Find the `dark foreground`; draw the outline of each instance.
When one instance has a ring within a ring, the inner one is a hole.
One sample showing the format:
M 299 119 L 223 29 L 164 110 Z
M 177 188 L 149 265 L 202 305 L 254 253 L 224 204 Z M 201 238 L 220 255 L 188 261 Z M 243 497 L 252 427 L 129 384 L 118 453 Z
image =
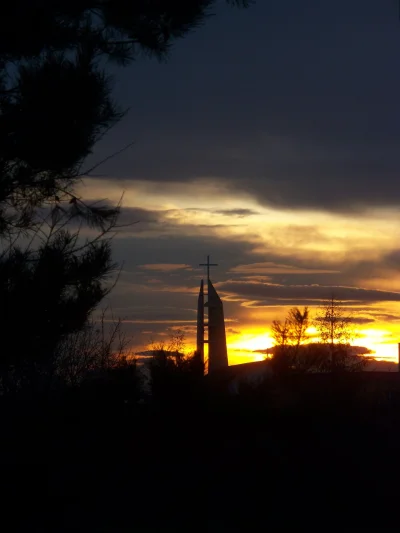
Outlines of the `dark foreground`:
M 301 530 L 310 531 L 398 531 L 399 517 L 398 505 L 400 476 L 400 409 L 396 392 L 365 393 L 357 383 L 341 383 L 337 381 L 318 390 L 306 387 L 294 390 L 291 383 L 265 385 L 257 390 L 243 390 L 237 398 L 203 386 L 180 398 L 173 394 L 157 402 L 137 404 L 97 392 L 84 395 L 72 392 L 45 399 L 2 403 L 1 481 L 5 495 L 2 504 L 3 531 L 101 532 L 206 531 L 220 532 Z

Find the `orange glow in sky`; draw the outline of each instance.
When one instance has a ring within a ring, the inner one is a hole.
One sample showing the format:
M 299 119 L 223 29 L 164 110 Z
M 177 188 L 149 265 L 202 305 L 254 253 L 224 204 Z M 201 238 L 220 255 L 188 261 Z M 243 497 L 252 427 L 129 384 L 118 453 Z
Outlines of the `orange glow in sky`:
M 260 361 L 264 360 L 267 356 L 262 353 L 258 353 L 258 350 L 264 350 L 274 346 L 274 341 L 267 328 L 264 330 L 260 328 L 253 329 L 249 328 L 238 334 L 227 334 L 227 341 L 229 364 L 232 365 Z M 353 343 L 354 345 L 365 346 L 374 352 L 371 356 L 380 360 L 397 362 L 398 358 L 398 344 L 394 341 L 392 332 L 388 329 L 380 329 L 366 328 L 358 330 L 358 337 Z M 310 337 L 308 341 L 318 342 L 318 338 L 314 327 L 310 327 L 307 332 Z M 195 350 L 194 339 L 187 339 L 186 350 L 189 353 Z M 206 346 L 206 358 L 207 356 L 207 344 Z
M 233 365 L 264 360 L 267 356 L 262 353 L 257 353 L 258 350 L 264 350 L 273 346 L 273 340 L 270 334 L 259 329 L 248 329 L 239 335 L 227 335 L 227 340 L 229 364 Z M 396 342 L 387 342 L 387 338 L 392 335 L 389 330 L 382 329 L 378 330 L 372 329 L 364 329 L 359 331 L 359 336 L 353 344 L 367 347 L 374 352 L 371 356 L 380 360 L 397 362 L 398 358 L 398 346 Z M 185 347 L 189 353 L 195 350 L 195 346 L 191 338 Z M 315 334 L 315 328 L 310 327 L 308 333 L 311 335 Z M 318 338 L 314 337 L 311 339 L 318 343 Z M 207 345 L 206 347 L 206 358 L 207 356 Z
M 263 333 L 258 330 L 247 330 L 239 336 L 228 336 L 227 342 L 228 346 L 229 364 L 237 364 L 254 361 L 259 361 L 264 359 L 266 355 L 252 352 L 269 348 L 273 346 L 273 340 L 268 332 Z M 396 342 L 388 342 L 388 338 L 392 339 L 392 334 L 389 329 L 370 329 L 360 329 L 357 338 L 352 344 L 357 345 L 364 346 L 375 352 L 372 356 L 380 360 L 393 361 L 397 361 L 398 355 L 398 346 Z M 314 342 L 318 342 L 318 338 L 314 336 L 316 332 L 315 328 L 310 327 L 307 334 L 311 335 Z
M 213 244 L 215 252 L 211 259 L 220 265 L 212 271 L 212 280 L 223 301 L 226 323 L 229 364 L 235 364 L 260 360 L 265 356 L 256 352 L 273 346 L 270 329 L 273 320 L 284 320 L 289 307 L 309 305 L 314 315 L 317 306 L 333 293 L 359 318 L 358 335 L 353 344 L 374 350 L 376 358 L 397 361 L 397 344 L 400 340 L 400 277 L 396 253 L 400 236 L 397 208 L 370 209 L 355 216 L 339 213 L 305 210 L 284 210 L 261 204 L 249 194 L 234 194 L 226 183 L 206 177 L 182 183 L 154 184 L 143 181 L 123 181 L 118 188 L 113 180 L 86 179 L 81 193 L 88 199 L 107 198 L 112 201 L 118 199 L 125 189 L 124 207 L 131 209 L 132 221 L 140 220 L 147 211 L 147 219 L 120 232 L 113 242 L 125 266 L 118 283 L 111 296 L 110 305 L 118 315 L 126 318 L 135 346 L 148 347 L 150 340 L 166 339 L 171 328 L 185 327 L 187 349 L 194 349 L 197 296 L 199 281 L 205 274 L 197 265 L 205 260 L 204 242 Z M 312 340 L 317 341 L 316 332 L 309 329 Z M 225 252 L 236 249 L 236 255 L 231 253 L 228 260 Z M 368 292 L 359 298 L 354 291 Z M 136 253 L 143 248 L 145 253 Z

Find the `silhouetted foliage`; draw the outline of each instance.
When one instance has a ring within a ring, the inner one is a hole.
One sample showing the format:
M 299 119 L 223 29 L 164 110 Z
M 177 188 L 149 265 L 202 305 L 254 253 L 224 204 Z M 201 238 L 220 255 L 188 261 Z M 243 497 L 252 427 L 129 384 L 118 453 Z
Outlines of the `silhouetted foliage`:
M 191 398 L 198 396 L 204 374 L 204 365 L 197 355 L 185 353 L 185 337 L 183 331 L 178 331 L 170 336 L 169 342 L 165 343 L 161 342 L 152 346 L 153 355 L 149 363 L 150 373 L 150 381 L 152 400 L 156 403 L 172 404 L 179 405 L 182 401 L 186 402 Z
M 308 337 L 307 332 L 309 325 L 309 311 L 308 307 L 304 307 L 303 311 L 296 307 L 291 308 L 288 314 L 288 319 L 291 326 L 291 332 L 292 342 L 297 348 L 306 341 Z
M 307 329 L 309 325 L 309 311 L 306 306 L 302 312 L 299 308 L 295 307 L 289 310 L 287 316 L 283 322 L 279 320 L 274 320 L 271 328 L 272 336 L 274 340 L 275 348 L 272 360 L 275 371 L 280 372 L 285 372 L 297 366 L 297 359 L 301 346 L 307 339 Z
M 295 369 L 299 372 L 328 372 L 332 371 L 332 348 L 322 343 L 310 343 L 302 346 L 297 350 L 295 358 Z M 357 372 L 365 369 L 369 362 L 367 358 L 362 355 L 355 353 L 353 347 L 349 344 L 335 346 L 334 356 L 337 360 L 337 370 L 349 372 Z M 364 353 L 368 353 L 367 349 Z
M 77 409 L 81 411 L 86 408 L 89 412 L 88 415 L 97 418 L 104 417 L 106 414 L 123 419 L 125 414 L 134 412 L 143 396 L 143 377 L 138 366 L 136 359 L 130 359 L 126 355 L 114 360 L 112 365 L 102 368 L 97 368 L 93 369 L 92 373 L 85 376 L 85 378 L 74 391 L 77 401 Z
M 113 102 L 111 82 L 105 71 L 105 60 L 127 64 L 143 53 L 165 58 L 172 43 L 206 20 L 215 1 L 199 0 L 190 2 L 105 0 L 100 2 L 43 0 L 38 2 L 17 0 L 4 7 L 0 23 L 0 235 L 2 253 L 0 259 L 0 314 L 3 349 L 0 358 L 0 369 L 3 391 L 17 390 L 25 386 L 46 387 L 55 370 L 56 347 L 83 328 L 92 312 L 110 289 L 105 280 L 114 270 L 110 252 L 110 232 L 116 228 L 120 207 L 97 202 L 87 203 L 76 194 L 75 187 L 82 176 L 94 170 L 82 166 L 96 143 L 124 115 Z M 99 232 L 95 237 L 86 240 L 79 231 L 83 222 Z M 228 3 L 245 6 L 245 0 Z
M 51 242 L 35 251 L 12 248 L 7 255 L 0 258 L 0 319 L 2 339 L 2 352 L 0 358 L 0 369 L 3 386 L 6 390 L 10 387 L 19 387 L 41 376 L 46 379 L 54 373 L 54 357 L 57 345 L 65 337 L 78 331 L 84 326 L 90 315 L 110 289 L 104 283 L 114 268 L 111 258 L 110 242 L 105 241 L 86 247 L 79 254 L 75 252 L 77 237 L 62 230 Z
M 106 0 L 94 3 L 82 0 L 72 2 L 43 0 L 35 3 L 27 0 L 16 0 L 4 8 L 0 23 L 0 235 L 27 229 L 37 223 L 36 212 L 38 207 L 48 204 L 54 209 L 61 206 L 66 211 L 75 211 L 77 206 L 89 217 L 106 220 L 115 215 L 115 209 L 106 208 L 101 211 L 97 207 L 85 205 L 75 194 L 74 187 L 79 177 L 91 170 L 82 168 L 82 164 L 94 145 L 122 115 L 112 101 L 110 80 L 102 66 L 106 60 L 127 64 L 143 53 L 165 58 L 173 41 L 184 36 L 206 20 L 216 0 L 194 0 L 184 3 L 173 0 L 163 1 L 147 1 Z M 245 6 L 248 2 L 232 0 L 228 3 Z
M 106 308 L 97 320 L 92 319 L 78 330 L 63 337 L 56 347 L 54 356 L 55 374 L 64 383 L 71 386 L 76 386 L 87 380 L 99 378 L 114 370 L 119 370 L 126 367 L 129 355 L 127 349 L 129 342 L 122 330 L 122 319 L 115 319 L 113 315 L 108 317 Z M 134 359 L 132 364 L 136 364 Z
M 297 308 L 290 309 L 284 322 L 277 320 L 273 321 L 271 330 L 275 345 L 272 351 L 272 365 L 276 373 L 299 372 L 322 372 L 339 371 L 354 372 L 362 370 L 368 365 L 368 359 L 354 352 L 350 342 L 356 335 L 352 322 L 352 315 L 345 312 L 343 305 L 337 300 L 332 297 L 318 312 L 314 322 L 316 328 L 321 339 L 320 343 L 306 343 L 308 338 L 307 329 L 310 324 L 309 310 L 306 306 L 302 312 Z
M 13 518 L 15 526 L 22 519 L 21 532 L 42 522 L 51 513 L 51 531 L 74 530 L 76 525 L 89 530 L 187 531 L 187 525 L 198 519 L 210 528 L 234 530 L 263 529 L 266 519 L 276 530 L 304 526 L 316 531 L 327 516 L 338 531 L 344 524 L 353 530 L 395 530 L 397 522 L 396 495 L 390 482 L 400 471 L 397 450 L 399 443 L 399 374 L 375 375 L 368 373 L 326 373 L 272 375 L 254 387 L 242 386 L 237 396 L 222 388 L 217 395 L 207 378 L 201 380 L 205 388 L 196 390 L 195 396 L 201 400 L 196 405 L 174 379 L 169 382 L 171 389 L 158 390 L 157 405 L 140 404 L 120 390 L 121 377 L 86 381 L 84 386 L 73 390 L 71 396 L 34 410 L 35 416 L 28 421 L 14 410 L 8 422 L 2 417 L 4 435 L 0 443 L 3 480 L 10 494 L 30 512 Z M 198 498 L 192 498 L 200 484 L 208 491 L 210 505 L 199 512 Z M 288 486 L 296 494 L 289 514 L 282 498 Z M 230 501 L 240 497 L 240 505 L 218 505 L 222 493 Z M 15 465 L 22 460 L 31 467 L 22 469 L 15 482 Z M 136 367 L 130 367 L 131 375 L 124 373 L 129 392 Z M 310 497 L 319 511 L 309 513 Z M 152 494 L 162 495 L 155 509 Z M 177 494 L 184 509 L 178 511 L 176 505 Z M 365 502 L 370 502 L 368 513 L 363 512 Z M 45 496 L 48 508 L 39 505 Z M 268 479 L 268 483 L 260 487 L 260 479 Z M 7 473 L 5 464 L 13 465 Z M 141 510 L 132 514 L 132 508 Z
M 331 371 L 350 371 L 363 369 L 368 363 L 367 359 L 360 357 L 354 357 L 351 353 L 351 342 L 357 335 L 355 330 L 353 321 L 354 317 L 351 313 L 347 312 L 341 301 L 332 296 L 319 310 L 315 319 L 315 326 L 322 343 L 330 355 Z

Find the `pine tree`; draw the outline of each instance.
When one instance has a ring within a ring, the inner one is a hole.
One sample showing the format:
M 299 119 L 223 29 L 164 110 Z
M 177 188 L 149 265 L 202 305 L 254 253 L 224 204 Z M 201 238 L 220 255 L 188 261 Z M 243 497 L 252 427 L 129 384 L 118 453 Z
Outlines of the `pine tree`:
M 186 2 L 171 0 L 100 0 L 96 2 L 85 0 L 16 0 L 3 7 L 0 25 L 0 311 L 2 344 L 0 356 L 0 369 L 3 389 L 6 383 L 18 386 L 25 382 L 38 382 L 38 377 L 51 375 L 56 344 L 67 335 L 79 330 L 110 288 L 104 280 L 116 269 L 111 259 L 110 232 L 116 228 L 120 206 L 86 202 L 75 194 L 75 186 L 87 172 L 83 164 L 96 143 L 124 115 L 113 100 L 111 82 L 104 68 L 105 60 L 127 65 L 143 53 L 162 59 L 166 58 L 173 42 L 205 22 L 217 0 L 193 0 Z M 93 240 L 86 240 L 78 231 L 83 223 L 99 231 Z M 246 6 L 246 0 L 229 0 L 230 4 Z

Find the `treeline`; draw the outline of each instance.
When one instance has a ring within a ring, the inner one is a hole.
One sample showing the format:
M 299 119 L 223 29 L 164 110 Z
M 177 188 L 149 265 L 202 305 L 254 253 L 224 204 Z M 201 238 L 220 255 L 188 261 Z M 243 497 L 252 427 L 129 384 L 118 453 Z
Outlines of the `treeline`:
M 357 318 L 346 310 L 342 302 L 332 296 L 329 300 L 325 301 L 313 318 L 307 306 L 302 310 L 296 307 L 289 309 L 285 320 L 276 320 L 272 322 L 271 332 L 274 342 L 274 349 L 269 351 L 272 355 L 272 364 L 276 372 L 287 372 L 291 371 L 304 372 L 351 372 L 364 370 L 368 363 L 368 359 L 355 351 L 351 344 L 358 335 L 354 325 Z M 311 342 L 309 330 L 312 325 L 316 331 L 314 337 L 318 338 L 318 342 Z M 366 348 L 364 353 L 371 353 Z
M 204 378 L 199 360 L 166 350 L 155 354 L 148 364 L 148 381 L 144 382 L 138 365 L 120 366 L 80 380 L 44 396 L 1 398 L 2 439 L 0 444 L 3 482 L 11 505 L 23 506 L 25 512 L 13 514 L 13 522 L 23 531 L 48 524 L 50 531 L 183 531 L 188 529 L 240 531 L 263 527 L 266 522 L 275 530 L 301 524 L 313 530 L 319 529 L 328 515 L 331 527 L 352 530 L 365 527 L 385 528 L 397 523 L 395 496 L 391 482 L 400 472 L 396 451 L 400 441 L 400 393 L 397 379 L 380 387 L 373 380 L 363 381 L 360 377 L 371 373 L 276 373 L 255 384 L 242 382 L 236 395 L 231 393 L 226 382 Z
M 232 394 L 227 381 L 204 377 L 201 362 L 194 356 L 185 356 L 179 341 L 171 351 L 168 346 L 159 346 L 144 368 L 120 356 L 116 365 L 107 347 L 118 335 L 117 321 L 108 331 L 105 322 L 104 343 L 99 325 L 71 343 L 82 351 L 66 350 L 65 354 L 87 354 L 88 367 L 79 357 L 62 359 L 65 378 L 50 389 L 20 391 L 1 395 L 0 402 L 2 436 L 0 447 L 2 482 L 6 492 L 3 516 L 11 516 L 14 531 L 38 530 L 61 531 L 185 531 L 189 530 L 238 531 L 257 529 L 267 524 L 278 530 L 300 525 L 316 531 L 328 515 L 331 527 L 352 530 L 375 527 L 380 531 L 397 524 L 396 495 L 391 483 L 400 473 L 397 448 L 400 444 L 400 392 L 398 379 L 380 385 L 361 378 L 373 374 L 353 372 L 277 372 L 256 383 L 241 382 L 237 394 Z M 114 345 L 123 349 L 123 339 Z

